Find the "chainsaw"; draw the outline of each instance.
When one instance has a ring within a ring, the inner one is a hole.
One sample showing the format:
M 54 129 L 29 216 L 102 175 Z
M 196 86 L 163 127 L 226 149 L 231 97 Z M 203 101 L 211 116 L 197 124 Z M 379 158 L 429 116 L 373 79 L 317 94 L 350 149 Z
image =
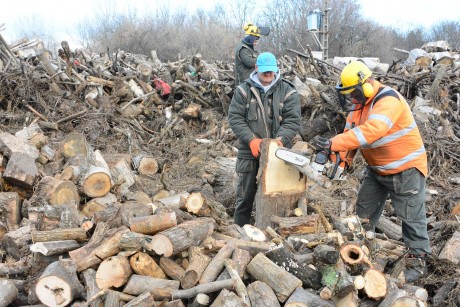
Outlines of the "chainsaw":
M 327 187 L 332 184 L 328 184 L 324 181 L 324 177 L 330 180 L 345 180 L 344 168 L 339 165 L 342 161 L 338 152 L 335 153 L 335 162 L 332 161 L 328 155 L 324 154 L 324 152 L 319 152 L 310 157 L 305 156 L 295 151 L 284 148 L 278 148 L 275 153 L 276 157 L 290 164 L 294 165 L 297 169 L 322 186 Z

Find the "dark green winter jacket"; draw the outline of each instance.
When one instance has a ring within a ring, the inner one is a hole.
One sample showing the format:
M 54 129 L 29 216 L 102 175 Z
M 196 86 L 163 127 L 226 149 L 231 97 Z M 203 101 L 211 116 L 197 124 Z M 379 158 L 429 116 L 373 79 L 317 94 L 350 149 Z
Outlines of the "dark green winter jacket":
M 250 76 L 255 67 L 256 60 L 259 53 L 254 50 L 253 46 L 248 44 L 242 40 L 237 46 L 235 50 L 235 64 L 234 68 L 235 86 L 239 85 L 242 82 Z
M 290 83 L 280 77 L 265 93 L 262 87 L 250 78 L 248 78 L 236 88 L 229 109 L 228 118 L 230 126 L 239 140 L 238 154 L 238 158 L 249 159 L 256 159 L 251 153 L 249 142 L 254 138 L 279 138 L 285 147 L 290 148 L 292 145 L 292 139 L 300 131 L 301 119 L 300 101 L 298 93 Z M 256 73 L 251 74 L 251 76 L 257 78 Z

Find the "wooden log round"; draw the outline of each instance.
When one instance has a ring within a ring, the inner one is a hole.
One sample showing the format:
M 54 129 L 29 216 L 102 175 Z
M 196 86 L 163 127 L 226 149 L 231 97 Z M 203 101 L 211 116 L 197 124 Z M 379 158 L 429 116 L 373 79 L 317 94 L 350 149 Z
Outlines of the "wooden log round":
M 159 166 L 158 162 L 155 158 L 147 156 L 135 156 L 137 157 L 133 157 L 133 163 L 135 167 L 136 170 L 142 175 L 155 175 L 159 170 Z
M 82 182 L 82 189 L 85 194 L 90 197 L 101 197 L 105 195 L 110 191 L 111 187 L 111 176 L 110 172 L 106 169 L 102 167 L 97 167 L 91 166 L 88 171 L 85 175 Z
M 199 192 L 195 192 L 193 193 L 192 193 L 186 198 L 185 203 L 185 207 L 187 211 L 193 214 L 198 214 L 202 208 L 206 203 L 206 200 L 203 195 Z
M 150 276 L 156 278 L 167 279 L 166 275 L 160 267 L 155 261 L 154 259 L 147 254 L 142 252 L 138 252 L 131 257 L 130 260 L 131 267 L 135 273 L 139 275 Z
M 97 285 L 101 290 L 108 289 L 112 287 L 120 287 L 124 285 L 132 274 L 131 267 L 129 261 L 125 257 L 121 256 L 113 256 L 104 260 L 99 266 L 96 273 L 96 281 Z
M 44 271 L 40 277 L 36 285 L 35 290 L 38 299 L 44 304 L 48 306 L 54 306 L 58 307 L 62 306 L 66 306 L 73 300 L 83 296 L 84 290 L 77 277 L 75 261 L 70 260 L 60 260 L 50 264 Z
M 364 275 L 365 284 L 363 289 L 366 294 L 369 298 L 378 299 L 385 297 L 387 295 L 388 287 L 386 279 L 384 274 L 378 270 L 372 269 L 368 269 Z
M 69 181 L 65 181 L 59 180 L 53 177 L 45 176 L 40 181 L 37 185 L 35 192 L 32 198 L 35 199 L 42 199 L 47 201 L 51 205 L 59 205 L 66 204 L 74 202 L 78 204 L 80 203 L 80 197 L 77 188 L 73 182 Z
M 342 245 L 340 248 L 340 254 L 344 262 L 351 265 L 362 263 L 364 259 L 365 254 L 361 247 L 353 243 L 349 243 Z
M 185 274 L 185 270 L 179 265 L 176 262 L 169 258 L 165 257 L 161 257 L 159 263 L 160 267 L 166 275 L 172 279 L 179 281 L 180 281 L 184 274 Z

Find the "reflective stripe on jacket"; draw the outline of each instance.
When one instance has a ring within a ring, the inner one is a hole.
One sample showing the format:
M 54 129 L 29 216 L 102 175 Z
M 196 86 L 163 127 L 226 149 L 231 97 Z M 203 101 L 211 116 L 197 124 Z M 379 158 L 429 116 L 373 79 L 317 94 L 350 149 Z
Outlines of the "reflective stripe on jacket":
M 352 151 L 359 148 L 368 165 L 380 175 L 391 175 L 413 167 L 417 169 L 427 177 L 427 156 L 421 136 L 409 106 L 404 98 L 396 91 L 389 87 L 385 87 L 374 79 L 373 83 L 374 95 L 367 100 L 365 106 L 359 110 L 351 111 L 347 118 L 347 122 L 343 133 L 333 137 L 331 150 L 341 152 Z

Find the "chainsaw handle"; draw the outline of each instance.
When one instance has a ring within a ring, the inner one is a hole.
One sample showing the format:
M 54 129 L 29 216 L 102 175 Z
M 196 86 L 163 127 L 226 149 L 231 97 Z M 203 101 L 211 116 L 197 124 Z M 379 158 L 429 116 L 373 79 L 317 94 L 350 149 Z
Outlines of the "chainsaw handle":
M 328 175 L 327 177 L 332 180 L 335 176 L 337 172 L 339 166 L 342 161 L 341 162 L 341 158 L 339 152 L 335 152 L 335 164 L 333 169 L 329 177 Z

